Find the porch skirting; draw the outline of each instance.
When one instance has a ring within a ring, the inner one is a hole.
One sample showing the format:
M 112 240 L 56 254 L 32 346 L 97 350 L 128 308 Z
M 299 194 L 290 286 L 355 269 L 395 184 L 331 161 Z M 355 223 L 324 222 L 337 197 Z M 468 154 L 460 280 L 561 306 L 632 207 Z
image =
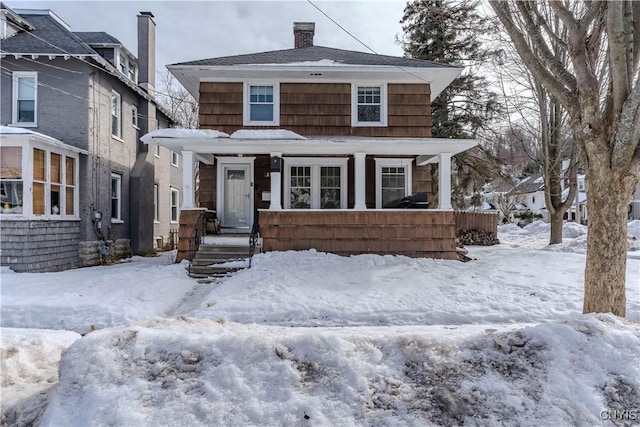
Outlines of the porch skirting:
M 289 210 L 281 211 L 259 210 L 259 220 L 263 251 L 306 250 L 310 249 L 342 255 L 365 254 L 387 254 L 446 259 L 457 259 L 455 240 L 456 224 L 453 211 L 419 210 L 350 210 Z

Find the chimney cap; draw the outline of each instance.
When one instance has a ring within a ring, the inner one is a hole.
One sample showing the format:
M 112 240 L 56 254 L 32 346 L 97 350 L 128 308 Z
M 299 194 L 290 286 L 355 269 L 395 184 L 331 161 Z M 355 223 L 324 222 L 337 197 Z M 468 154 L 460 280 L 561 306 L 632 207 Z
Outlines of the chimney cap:
M 312 33 L 315 29 L 315 22 L 294 22 L 294 32 L 299 31 L 312 31 Z
M 153 18 L 154 16 L 152 12 L 148 11 L 141 11 L 140 14 L 142 16 L 148 16 Z

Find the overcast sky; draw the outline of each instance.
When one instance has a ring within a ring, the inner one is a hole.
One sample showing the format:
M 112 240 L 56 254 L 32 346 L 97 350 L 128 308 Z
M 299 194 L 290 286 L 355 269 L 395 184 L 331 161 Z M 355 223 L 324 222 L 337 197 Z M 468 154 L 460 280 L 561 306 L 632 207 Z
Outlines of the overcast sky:
M 133 53 L 137 55 L 137 42 L 136 38 L 137 14 L 141 11 L 152 11 L 156 20 L 157 70 L 161 71 L 168 64 L 215 57 L 293 48 L 293 22 L 316 22 L 314 44 L 341 49 L 367 51 L 367 49 L 346 33 L 305 0 L 277 1 L 62 1 L 36 1 L 4 0 L 8 6 L 15 9 L 51 9 L 70 26 L 72 31 L 104 31 L 116 37 Z M 396 40 L 402 33 L 400 22 L 406 1 L 397 0 L 387 1 L 313 1 L 317 6 L 352 34 L 380 54 L 402 56 L 403 52 Z

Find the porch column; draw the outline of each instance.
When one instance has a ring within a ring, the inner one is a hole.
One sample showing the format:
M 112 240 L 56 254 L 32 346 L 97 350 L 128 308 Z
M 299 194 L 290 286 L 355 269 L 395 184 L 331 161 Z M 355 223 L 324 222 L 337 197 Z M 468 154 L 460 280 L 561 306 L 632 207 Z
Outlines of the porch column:
M 270 186 L 271 198 L 270 203 L 269 210 L 282 210 L 281 197 L 281 179 L 282 157 L 282 153 L 274 152 L 270 153 L 271 160 L 270 175 Z
M 355 199 L 354 210 L 363 210 L 367 209 L 366 204 L 366 172 L 365 174 L 366 164 L 365 160 L 366 158 L 366 153 L 359 152 L 354 154 L 354 160 L 355 166 L 354 170 L 355 190 Z
M 193 151 L 182 151 L 183 161 L 183 198 L 182 209 L 191 209 L 195 207 L 194 204 L 194 155 Z
M 451 199 L 451 153 L 442 153 L 438 155 L 439 161 L 438 165 L 439 185 L 439 204 L 438 208 L 442 210 L 452 210 Z

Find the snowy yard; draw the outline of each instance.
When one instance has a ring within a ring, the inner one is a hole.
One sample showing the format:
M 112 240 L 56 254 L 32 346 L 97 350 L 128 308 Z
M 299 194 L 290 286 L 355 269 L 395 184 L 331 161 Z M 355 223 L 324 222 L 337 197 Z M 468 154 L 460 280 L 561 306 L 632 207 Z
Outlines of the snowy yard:
M 187 277 L 183 264 L 171 264 L 171 253 L 154 258 L 135 258 L 118 265 L 39 274 L 18 274 L 2 269 L 2 425 L 21 425 L 34 421 L 53 426 L 296 425 L 632 425 L 640 422 L 640 299 L 640 221 L 629 223 L 629 248 L 627 264 L 627 321 L 610 315 L 581 315 L 586 228 L 573 224 L 565 225 L 563 245 L 547 247 L 548 225 L 537 222 L 523 229 L 510 226 L 500 227 L 500 246 L 468 248 L 473 261 L 467 262 L 366 255 L 345 258 L 313 251 L 258 254 L 251 268 L 219 282 L 200 284 Z

